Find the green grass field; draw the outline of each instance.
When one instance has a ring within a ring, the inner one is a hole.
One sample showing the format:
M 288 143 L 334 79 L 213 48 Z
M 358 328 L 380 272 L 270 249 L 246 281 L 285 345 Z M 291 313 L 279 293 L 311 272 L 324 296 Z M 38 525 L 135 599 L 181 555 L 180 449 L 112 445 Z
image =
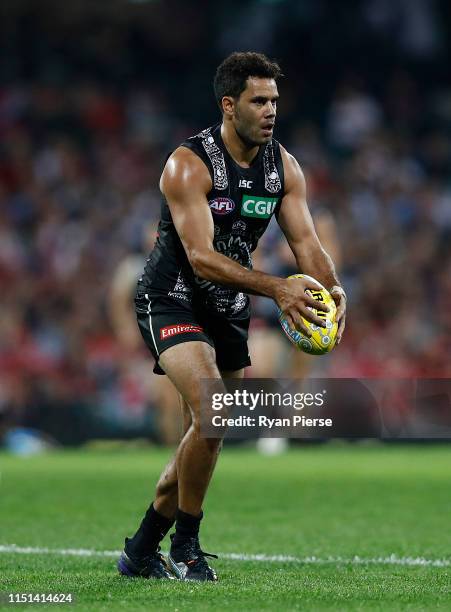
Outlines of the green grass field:
M 131 535 L 153 493 L 154 481 L 171 451 L 151 448 L 134 450 L 60 452 L 39 457 L 21 458 L 0 454 L 0 593 L 73 593 L 79 610 L 210 610 L 451 610 L 451 446 L 394 446 L 338 444 L 294 449 L 278 457 L 259 456 L 253 449 L 228 448 L 223 452 L 207 498 L 201 543 L 206 550 L 223 554 L 214 564 L 221 581 L 214 584 L 129 580 L 116 574 L 116 557 L 104 552 L 120 550 L 125 535 Z M 295 557 L 277 560 L 257 560 L 256 555 Z M 36 604 L 29 609 L 57 609 L 65 606 Z M 27 552 L 7 552 L 12 544 L 31 549 Z M 82 557 L 77 549 L 88 549 L 100 553 Z M 3 608 L 21 607 L 3 602 Z M 231 553 L 250 557 L 233 559 Z

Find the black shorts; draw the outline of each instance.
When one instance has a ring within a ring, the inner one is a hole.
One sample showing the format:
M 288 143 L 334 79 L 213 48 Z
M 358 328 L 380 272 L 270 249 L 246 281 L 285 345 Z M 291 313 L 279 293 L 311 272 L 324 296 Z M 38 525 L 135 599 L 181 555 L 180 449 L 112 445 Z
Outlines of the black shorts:
M 233 317 L 229 317 L 194 304 L 159 294 L 152 293 L 152 289 L 147 289 L 139 285 L 135 298 L 135 306 L 139 328 L 146 344 L 155 359 L 154 373 L 161 375 L 165 374 L 159 365 L 159 357 L 167 348 L 182 343 L 193 341 L 204 341 L 211 345 L 216 351 L 216 362 L 219 370 L 226 371 L 233 371 L 251 365 L 247 342 L 250 317 L 249 306 Z

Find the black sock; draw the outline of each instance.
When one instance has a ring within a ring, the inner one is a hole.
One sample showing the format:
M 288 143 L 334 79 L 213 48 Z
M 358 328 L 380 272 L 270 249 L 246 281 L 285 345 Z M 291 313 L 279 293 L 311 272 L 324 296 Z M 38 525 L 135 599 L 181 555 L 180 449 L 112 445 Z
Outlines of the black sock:
M 152 503 L 146 513 L 144 518 L 141 523 L 140 527 L 132 538 L 127 540 L 126 547 L 126 553 L 137 556 L 143 556 L 152 552 L 156 551 L 159 544 L 174 523 L 174 519 L 168 519 L 155 510 Z
M 172 543 L 173 546 L 177 546 L 190 538 L 198 537 L 200 523 L 203 517 L 203 511 L 197 517 L 182 511 L 178 508 L 176 515 L 176 531 Z

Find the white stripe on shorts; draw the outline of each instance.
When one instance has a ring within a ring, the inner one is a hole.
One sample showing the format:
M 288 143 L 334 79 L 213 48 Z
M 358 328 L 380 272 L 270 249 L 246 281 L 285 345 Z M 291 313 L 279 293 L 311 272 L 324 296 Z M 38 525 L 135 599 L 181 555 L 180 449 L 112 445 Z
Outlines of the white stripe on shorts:
M 148 299 L 148 309 L 147 313 L 149 318 L 149 326 L 156 352 L 159 357 L 159 353 L 157 345 L 155 339 L 152 326 L 151 307 L 151 303 L 148 294 L 145 294 L 146 299 Z

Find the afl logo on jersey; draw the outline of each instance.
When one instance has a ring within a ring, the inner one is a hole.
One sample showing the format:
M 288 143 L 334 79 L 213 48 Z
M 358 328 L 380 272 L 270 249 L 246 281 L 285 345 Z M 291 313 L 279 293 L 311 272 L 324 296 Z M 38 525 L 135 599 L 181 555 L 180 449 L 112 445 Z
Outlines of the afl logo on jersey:
M 231 213 L 235 208 L 235 203 L 231 199 L 224 197 L 218 197 L 208 202 L 209 206 L 213 213 L 220 215 L 226 215 Z

